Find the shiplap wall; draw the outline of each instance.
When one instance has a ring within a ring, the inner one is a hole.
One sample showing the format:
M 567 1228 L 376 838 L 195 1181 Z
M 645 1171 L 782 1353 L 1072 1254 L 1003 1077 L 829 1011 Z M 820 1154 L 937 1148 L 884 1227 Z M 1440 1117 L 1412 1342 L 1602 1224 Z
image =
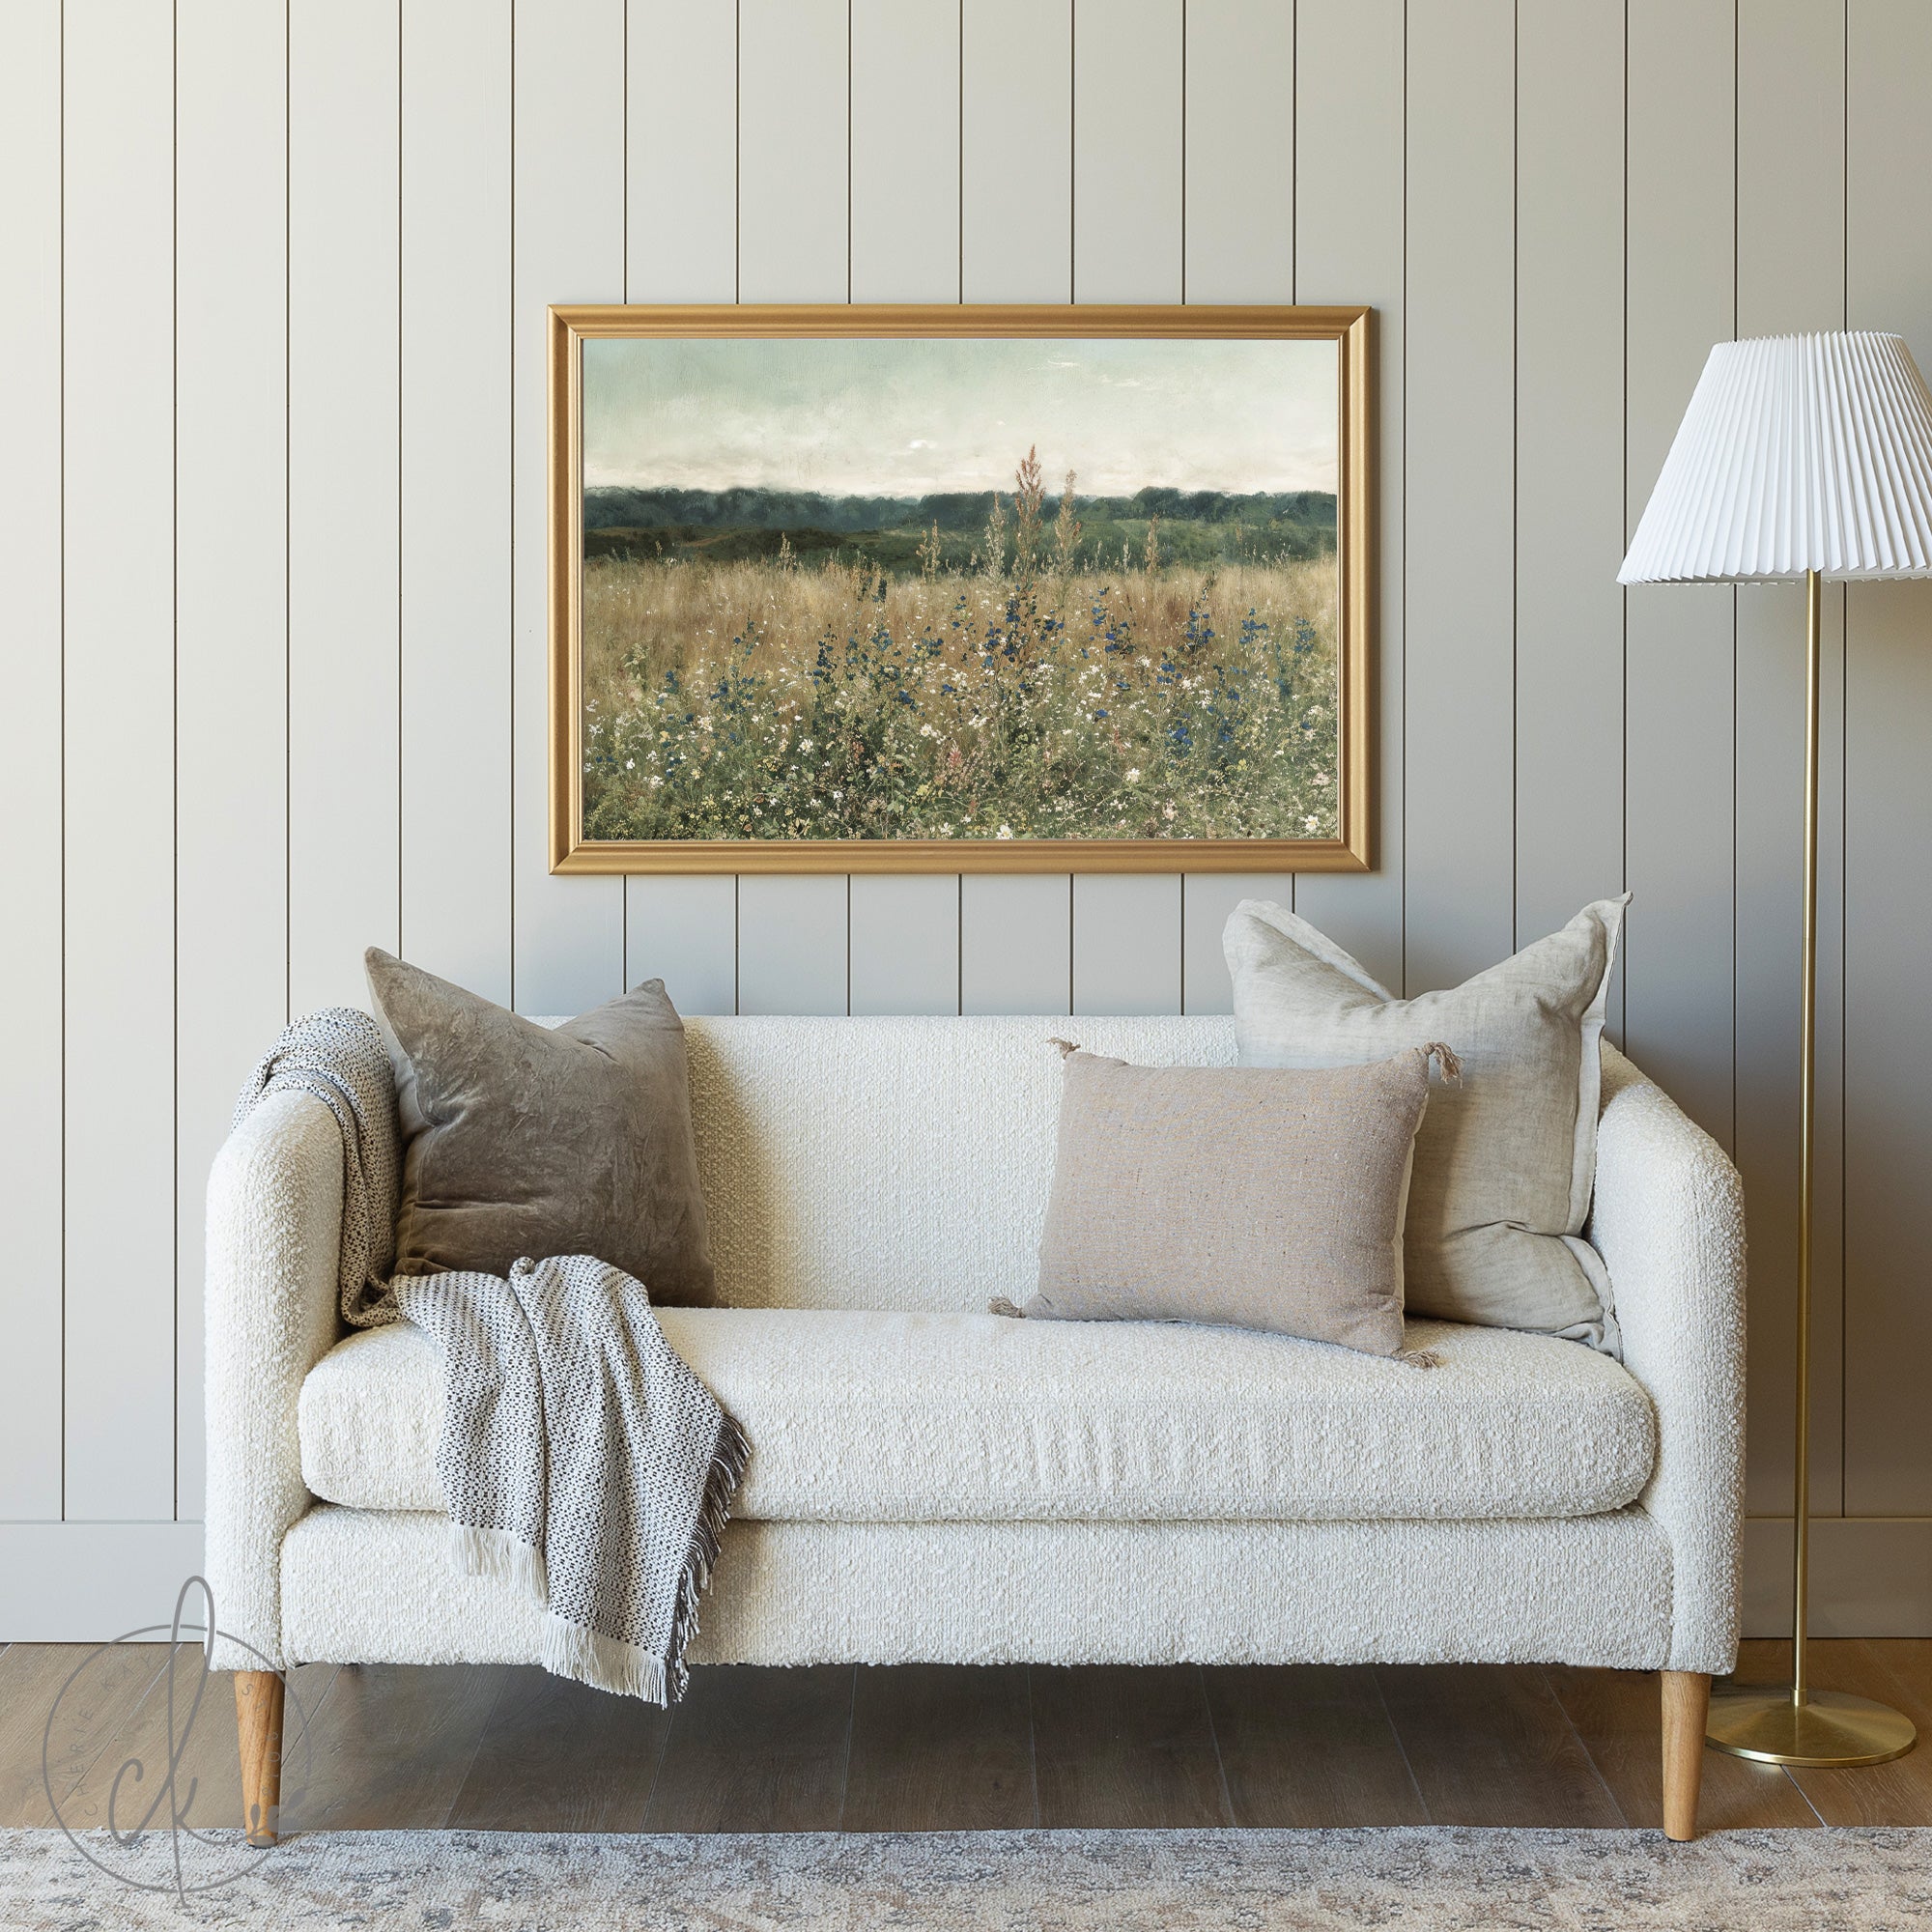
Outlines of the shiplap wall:
M 5 839 L 7 1340 L 0 1374 L 0 1635 L 70 1634 L 158 1612 L 194 1555 L 201 1490 L 200 1198 L 236 1087 L 288 1013 L 361 997 L 359 951 L 376 941 L 526 1011 L 579 1010 L 657 971 L 689 1011 L 1095 1011 L 1224 1006 L 1218 926 L 1243 893 L 1282 895 L 1410 992 L 1465 976 L 1621 885 L 1634 890 L 1616 1018 L 1632 1052 L 1740 1157 L 1752 1192 L 1752 1621 L 1775 1617 L 1788 1476 L 1803 615 L 1795 589 L 1616 589 L 1615 565 L 1712 340 L 1789 328 L 1894 327 L 1932 363 L 1932 7 L 1916 0 L 13 0 L 0 13 L 0 820 Z M 624 299 L 1368 301 L 1379 310 L 1381 865 L 1370 877 L 551 878 L 545 867 L 544 305 Z M 1818 1367 L 1821 1626 L 1932 1632 L 1932 1446 L 1914 1397 L 1932 1349 L 1916 1218 L 1932 1151 L 1932 995 L 1919 963 L 1932 895 L 1932 592 L 1916 585 L 1828 592 L 1825 1114 Z

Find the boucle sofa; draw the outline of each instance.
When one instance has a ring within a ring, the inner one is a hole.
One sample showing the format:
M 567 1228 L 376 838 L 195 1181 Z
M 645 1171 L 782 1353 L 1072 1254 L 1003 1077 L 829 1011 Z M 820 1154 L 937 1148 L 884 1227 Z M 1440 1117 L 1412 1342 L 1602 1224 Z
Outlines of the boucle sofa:
M 723 1308 L 663 1310 L 664 1332 L 743 1426 L 753 1447 L 692 1658 L 710 1662 L 1201 1662 L 1538 1661 L 1663 1671 L 1666 1829 L 1691 1836 L 1708 1677 L 1735 1661 L 1742 1452 L 1743 1228 L 1739 1179 L 1720 1150 L 1607 1046 L 1592 1239 L 1607 1261 L 1622 1336 L 1622 1363 L 1572 1341 L 1447 1323 L 1411 1322 L 1409 1343 L 1440 1357 L 1435 1370 L 1265 1334 L 1174 1324 L 1022 1322 L 986 1314 L 989 1298 L 1029 1293 L 1052 1165 L 1060 1063 L 1052 1034 L 1143 1064 L 1232 1064 L 1234 1025 L 1224 1018 L 740 1018 L 688 1022 L 696 1141 Z M 541 1612 L 522 1594 L 452 1568 L 435 1463 L 441 1395 L 432 1344 L 405 1324 L 343 1336 L 335 1309 L 342 1155 L 332 1116 L 313 1097 L 286 1093 L 260 1103 L 218 1154 L 209 1193 L 207 1561 L 222 1626 L 266 1662 L 534 1662 Z M 280 1683 L 246 1669 L 236 1680 L 254 1827 L 272 1827 Z

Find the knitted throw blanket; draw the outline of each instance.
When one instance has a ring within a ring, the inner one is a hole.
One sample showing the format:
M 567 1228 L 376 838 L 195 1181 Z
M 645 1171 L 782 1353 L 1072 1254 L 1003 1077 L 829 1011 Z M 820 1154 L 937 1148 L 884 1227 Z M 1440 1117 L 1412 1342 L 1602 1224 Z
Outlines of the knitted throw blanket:
M 750 1448 L 736 1424 L 664 1338 L 642 1283 L 587 1255 L 517 1260 L 508 1278 L 467 1271 L 391 1279 L 398 1184 L 395 1095 L 390 1063 L 375 1023 L 355 1009 L 331 1009 L 293 1024 L 255 1068 L 236 1106 L 235 1125 L 269 1093 L 302 1091 L 328 1106 L 342 1133 L 344 1185 L 339 1293 L 344 1321 L 367 1328 L 404 1318 L 435 1338 L 441 1353 L 444 1416 L 437 1459 L 451 1523 L 452 1554 L 463 1571 L 510 1582 L 546 1605 L 541 1662 L 554 1673 L 663 1704 L 683 1695 L 688 1674 L 684 1657 Z

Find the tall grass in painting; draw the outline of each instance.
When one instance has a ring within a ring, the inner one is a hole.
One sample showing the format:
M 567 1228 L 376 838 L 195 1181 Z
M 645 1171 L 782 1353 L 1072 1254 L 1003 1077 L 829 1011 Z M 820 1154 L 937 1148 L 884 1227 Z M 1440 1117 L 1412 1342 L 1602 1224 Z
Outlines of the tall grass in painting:
M 1332 838 L 1338 835 L 1335 557 L 1246 556 L 1208 563 L 1167 561 L 1158 519 L 1111 558 L 1083 546 L 1070 487 L 1050 518 L 1031 458 L 968 556 L 951 558 L 935 525 L 913 569 L 894 573 L 838 552 L 806 565 L 790 551 L 715 564 L 696 555 L 591 555 L 583 582 L 584 831 L 590 838 Z

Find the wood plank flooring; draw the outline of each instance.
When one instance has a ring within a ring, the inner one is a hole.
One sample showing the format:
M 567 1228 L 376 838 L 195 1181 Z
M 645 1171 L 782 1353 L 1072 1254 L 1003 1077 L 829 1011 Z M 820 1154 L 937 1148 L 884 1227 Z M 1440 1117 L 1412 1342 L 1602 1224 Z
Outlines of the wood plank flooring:
M 291 1732 L 290 1829 L 440 1828 L 608 1832 L 943 1831 L 1025 1828 L 1468 1824 L 1557 1828 L 1660 1826 L 1658 1679 L 1639 1673 L 1532 1666 L 1277 1667 L 819 1666 L 808 1669 L 697 1668 L 685 1702 L 668 1713 L 518 1667 L 314 1666 L 295 1672 L 291 1688 L 309 1723 L 305 1754 Z M 65 1693 L 50 1772 L 66 1817 L 102 1823 L 119 1774 L 118 1820 L 143 1809 L 166 1756 L 166 1651 L 143 1645 L 110 1653 Z M 1705 1753 L 1705 1830 L 1840 1824 L 1932 1825 L 1932 1743 L 1892 1765 L 1857 1773 L 1787 1772 Z M 0 1652 L 0 1827 L 51 1824 L 41 1761 L 48 1712 L 85 1649 L 16 1644 Z M 1821 1641 L 1812 1650 L 1815 1682 L 1896 1702 L 1932 1731 L 1932 1641 Z M 227 1823 L 238 1803 L 230 1684 L 214 1677 L 180 1760 L 178 1786 L 196 1782 L 190 1823 Z M 1781 1645 L 1747 1644 L 1740 1675 L 1773 1682 L 1783 1663 Z M 177 1705 L 192 1699 L 198 1660 L 175 1664 Z M 124 1766 L 133 1756 L 145 1765 L 138 1804 Z

